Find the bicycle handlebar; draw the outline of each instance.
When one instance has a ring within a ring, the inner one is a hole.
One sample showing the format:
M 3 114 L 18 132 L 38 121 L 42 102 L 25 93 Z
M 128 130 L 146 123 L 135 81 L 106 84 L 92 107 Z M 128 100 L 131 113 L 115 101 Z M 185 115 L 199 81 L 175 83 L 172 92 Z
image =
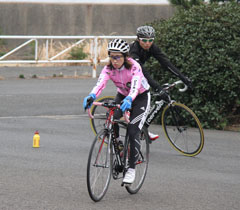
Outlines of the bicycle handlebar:
M 91 114 L 91 109 L 89 108 L 87 109 L 89 117 L 92 119 L 95 117 Z M 103 104 L 100 102 L 93 102 L 93 105 L 100 106 Z
M 185 92 L 188 88 L 189 87 L 185 84 L 180 80 L 178 81 L 177 81 L 171 84 L 167 83 L 162 86 L 167 86 L 162 89 L 167 90 L 168 90 L 174 87 L 179 84 L 184 84 L 184 86 L 183 88 L 179 88 L 177 89 L 181 92 Z
M 181 92 L 185 92 L 188 88 L 188 86 L 180 80 L 175 82 L 176 85 L 180 84 L 184 84 L 184 88 L 179 88 L 180 93 Z
M 98 106 L 103 106 L 108 108 L 113 107 L 115 107 L 120 108 L 120 104 L 116 104 L 103 102 L 93 102 L 93 105 Z M 127 111 L 125 111 L 123 115 L 125 121 L 128 123 L 130 122 L 129 120 L 129 116 Z M 88 110 L 88 114 L 91 119 L 94 119 L 94 117 L 91 113 L 90 107 Z

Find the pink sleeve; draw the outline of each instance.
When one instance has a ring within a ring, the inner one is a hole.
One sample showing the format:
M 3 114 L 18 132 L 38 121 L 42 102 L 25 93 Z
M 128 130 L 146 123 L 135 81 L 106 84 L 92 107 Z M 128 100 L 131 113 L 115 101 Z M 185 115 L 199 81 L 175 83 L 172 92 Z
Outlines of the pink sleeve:
M 95 86 L 92 90 L 91 93 L 92 93 L 96 94 L 96 98 L 97 97 L 101 94 L 102 90 L 106 87 L 107 81 L 110 79 L 108 71 L 109 71 L 106 66 L 105 66 L 102 71 L 100 75 L 99 76 L 98 80 Z
M 144 78 L 140 65 L 136 64 L 134 65 L 133 65 L 131 70 L 132 72 L 133 77 L 132 78 L 131 83 L 131 87 L 130 91 L 129 96 L 131 96 L 133 100 L 134 100 L 139 93 L 139 91 L 141 87 L 143 76 Z

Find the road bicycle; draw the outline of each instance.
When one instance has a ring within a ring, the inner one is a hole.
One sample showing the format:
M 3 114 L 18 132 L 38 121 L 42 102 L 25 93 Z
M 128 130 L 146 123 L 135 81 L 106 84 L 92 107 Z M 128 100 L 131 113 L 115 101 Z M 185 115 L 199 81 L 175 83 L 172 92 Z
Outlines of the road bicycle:
M 114 119 L 114 111 L 121 106 L 117 104 L 113 101 L 108 102 L 93 102 L 93 105 L 97 107 L 103 107 L 107 110 L 107 114 L 104 125 L 100 131 L 98 131 L 90 149 L 87 166 L 87 186 L 89 194 L 92 200 L 96 202 L 101 200 L 107 192 L 111 178 L 112 176 L 114 180 L 124 179 L 123 178 L 129 166 L 128 160 L 130 153 L 130 145 L 128 133 L 127 129 L 128 117 L 127 113 L 124 114 L 124 119 Z M 135 167 L 136 173 L 135 179 L 133 183 L 129 185 L 122 182 L 120 186 L 125 186 L 126 190 L 131 194 L 136 194 L 140 189 L 146 177 L 149 159 L 149 138 L 147 128 L 144 126 L 139 135 L 140 145 L 140 149 L 139 153 L 138 160 Z M 120 128 L 120 140 L 116 138 L 113 126 L 117 123 Z M 91 113 L 90 109 L 88 109 L 88 113 L 91 119 L 93 117 Z
M 163 87 L 164 91 L 168 94 L 168 100 L 166 101 L 161 98 L 161 93 L 151 93 L 152 99 L 150 111 L 144 126 L 148 128 L 155 118 L 161 114 L 161 124 L 166 137 L 175 150 L 186 156 L 192 157 L 198 155 L 202 151 L 204 144 L 204 134 L 203 129 L 199 120 L 195 113 L 191 109 L 185 105 L 177 102 L 171 99 L 170 95 L 170 91 L 176 86 L 181 93 L 187 90 L 187 86 L 181 81 L 177 81 L 171 84 L 164 84 Z M 91 112 L 94 117 L 90 120 L 90 124 L 93 131 L 96 134 L 98 130 L 104 126 L 106 119 L 107 114 L 106 109 L 95 106 L 91 106 Z M 98 99 L 99 102 L 106 101 L 111 101 L 115 98 L 112 96 L 106 96 Z M 179 87 L 184 84 L 183 88 Z

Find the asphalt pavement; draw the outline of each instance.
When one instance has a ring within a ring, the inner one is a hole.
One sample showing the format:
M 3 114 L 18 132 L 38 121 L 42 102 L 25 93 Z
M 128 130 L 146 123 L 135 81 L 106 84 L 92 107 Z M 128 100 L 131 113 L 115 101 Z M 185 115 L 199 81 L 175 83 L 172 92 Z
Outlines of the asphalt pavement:
M 90 77 L 80 78 L 50 78 L 42 74 L 42 78 L 34 79 L 30 76 L 26 79 L 19 79 L 15 71 L 15 76 L 9 76 L 4 79 L 0 80 L 0 161 L 0 210 L 7 210 L 88 210 L 116 210 L 120 209 L 141 210 L 151 209 L 172 210 L 240 210 L 240 204 L 240 166 L 239 162 L 240 158 L 240 132 L 209 130 L 204 129 L 205 139 L 205 144 L 201 153 L 193 158 L 183 156 L 172 148 L 166 139 L 161 127 L 157 125 L 150 125 L 151 132 L 160 134 L 160 138 L 150 145 L 150 161 L 147 176 L 142 188 L 136 195 L 130 195 L 121 185 L 121 180 L 117 181 L 112 179 L 108 190 L 103 200 L 98 203 L 93 202 L 88 195 L 86 184 L 86 169 L 88 154 L 94 135 L 90 128 L 88 117 L 82 107 L 83 98 L 87 95 L 97 80 Z M 40 134 L 40 148 L 32 148 L 33 135 L 37 129 Z M 109 82 L 102 95 L 113 95 L 116 90 L 113 84 Z M 0 75 L 3 76 L 3 72 L 0 67 Z M 46 74 L 51 75 L 53 71 Z

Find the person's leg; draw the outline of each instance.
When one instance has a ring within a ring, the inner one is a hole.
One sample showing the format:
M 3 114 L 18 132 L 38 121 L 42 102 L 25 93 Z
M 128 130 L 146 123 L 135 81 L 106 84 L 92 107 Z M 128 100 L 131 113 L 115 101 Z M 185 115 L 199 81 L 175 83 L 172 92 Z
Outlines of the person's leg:
M 114 100 L 115 100 L 116 104 L 120 104 L 121 102 L 125 97 L 126 96 L 121 95 L 123 94 L 118 93 L 117 94 Z M 120 109 L 116 109 L 114 113 L 114 119 L 120 119 L 122 116 L 122 111 Z M 119 136 L 119 126 L 118 124 L 114 124 L 114 129 L 116 137 L 117 139 Z
M 129 164 L 129 168 L 124 178 L 123 182 L 128 183 L 133 183 L 133 182 L 135 178 L 135 167 L 137 160 L 138 162 L 138 157 L 140 148 L 139 135 L 142 128 L 145 122 L 150 106 L 150 92 L 139 95 L 136 99 L 135 99 L 132 105 L 132 109 L 130 115 L 130 122 L 128 125 L 128 130 L 130 145 L 130 153 Z

